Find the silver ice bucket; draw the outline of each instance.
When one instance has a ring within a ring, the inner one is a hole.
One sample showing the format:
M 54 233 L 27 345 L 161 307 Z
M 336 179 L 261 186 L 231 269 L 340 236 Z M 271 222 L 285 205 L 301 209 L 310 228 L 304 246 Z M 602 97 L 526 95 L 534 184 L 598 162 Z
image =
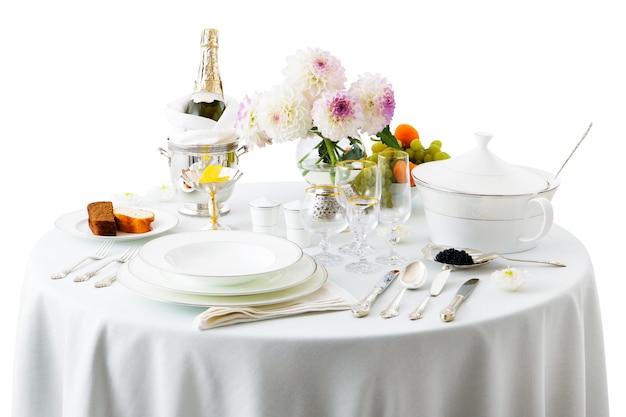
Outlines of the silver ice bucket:
M 179 208 L 180 213 L 192 216 L 209 217 L 211 213 L 206 194 L 197 191 L 183 180 L 181 176 L 183 170 L 200 165 L 214 165 L 237 169 L 239 157 L 247 151 L 247 147 L 241 145 L 240 140 L 224 143 L 205 144 L 196 141 L 192 143 L 176 142 L 168 138 L 167 143 L 167 151 L 159 146 L 160 153 L 168 158 L 168 162 L 172 183 L 176 190 L 176 197 L 182 204 Z M 231 210 L 225 201 L 231 196 L 218 196 L 218 209 L 220 215 L 225 215 Z

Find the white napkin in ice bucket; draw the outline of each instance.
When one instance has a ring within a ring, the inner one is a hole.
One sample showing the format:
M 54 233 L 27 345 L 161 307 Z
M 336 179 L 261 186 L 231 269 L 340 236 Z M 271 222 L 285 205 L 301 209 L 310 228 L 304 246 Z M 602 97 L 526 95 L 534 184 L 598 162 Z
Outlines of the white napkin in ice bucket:
M 327 281 L 321 288 L 310 294 L 293 300 L 269 305 L 255 306 L 223 307 L 211 307 L 200 314 L 195 319 L 195 323 L 200 330 L 204 330 L 239 323 L 277 318 L 311 312 L 348 310 L 357 301 L 351 294 L 331 281 Z
M 164 111 L 167 119 L 175 128 L 186 130 L 232 130 L 234 125 L 239 106 L 239 102 L 232 97 L 228 96 L 224 97 L 226 105 L 225 110 L 217 122 L 205 117 L 198 116 L 185 113 L 186 106 L 192 95 L 186 95 L 168 103 Z
M 168 139 L 170 141 L 180 145 L 214 145 L 231 143 L 237 141 L 238 137 L 237 133 L 234 129 L 226 130 L 210 130 L 206 129 L 198 130 L 186 130 L 178 129 L 170 132 Z

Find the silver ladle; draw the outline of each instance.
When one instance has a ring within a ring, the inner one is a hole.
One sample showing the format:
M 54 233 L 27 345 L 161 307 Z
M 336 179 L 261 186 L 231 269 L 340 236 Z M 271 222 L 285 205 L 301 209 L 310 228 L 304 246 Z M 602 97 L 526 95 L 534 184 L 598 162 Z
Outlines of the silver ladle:
M 590 123 L 586 131 L 582 137 L 576 145 L 568 157 L 560 168 L 557 172 L 554 177 L 554 181 L 556 179 L 567 163 L 571 158 L 580 145 L 587 135 L 592 126 L 593 123 Z
M 496 253 L 484 253 L 475 249 L 455 247 L 441 245 L 427 244 L 422 250 L 422 252 L 427 259 L 451 267 L 459 269 L 477 267 L 487 264 L 496 259 L 499 258 L 514 262 L 531 263 L 535 263 L 549 265 L 559 267 L 565 267 L 566 265 L 560 262 L 548 260 L 533 260 L 512 258 Z M 447 249 L 456 249 L 460 251 L 464 251 L 471 256 L 473 263 L 469 264 L 454 264 L 441 262 L 435 259 L 437 254 Z

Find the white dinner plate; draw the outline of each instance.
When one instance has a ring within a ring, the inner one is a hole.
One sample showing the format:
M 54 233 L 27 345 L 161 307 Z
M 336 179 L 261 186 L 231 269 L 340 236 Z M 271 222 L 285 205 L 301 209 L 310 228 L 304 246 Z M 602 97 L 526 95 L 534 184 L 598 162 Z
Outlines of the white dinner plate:
M 302 249 L 294 243 L 286 239 L 275 236 L 247 231 L 227 230 L 214 230 L 208 231 L 179 233 L 157 238 L 147 243 L 141 248 L 139 255 L 146 263 L 158 269 L 179 274 L 229 278 L 265 274 L 283 269 L 297 262 L 303 255 Z
M 328 278 L 327 270 L 319 264 L 314 274 L 309 279 L 298 285 L 282 290 L 266 293 L 235 296 L 215 296 L 186 293 L 163 289 L 145 282 L 131 274 L 127 262 L 118 269 L 117 279 L 120 283 L 132 291 L 147 298 L 170 303 L 201 307 L 220 306 L 254 306 L 267 305 L 291 300 L 308 295 L 322 287 Z
M 129 272 L 136 278 L 147 283 L 160 288 L 180 292 L 205 295 L 224 296 L 257 294 L 281 290 L 298 285 L 310 278 L 316 272 L 317 264 L 313 258 L 305 254 L 300 260 L 285 269 L 254 277 L 248 282 L 238 285 L 222 286 L 223 277 L 217 280 L 218 286 L 210 285 L 211 280 L 202 277 L 171 273 L 157 269 L 146 263 L 139 257 L 135 257 L 128 265 Z
M 170 213 L 150 208 L 142 207 L 140 208 L 151 211 L 155 214 L 155 218 L 151 225 L 153 230 L 143 233 L 135 233 L 117 232 L 117 236 L 106 236 L 94 235 L 89 226 L 87 209 L 80 210 L 66 214 L 58 218 L 55 222 L 55 226 L 60 230 L 76 236 L 102 240 L 106 239 L 117 240 L 132 240 L 155 236 L 171 229 L 177 225 L 179 221 L 178 217 Z

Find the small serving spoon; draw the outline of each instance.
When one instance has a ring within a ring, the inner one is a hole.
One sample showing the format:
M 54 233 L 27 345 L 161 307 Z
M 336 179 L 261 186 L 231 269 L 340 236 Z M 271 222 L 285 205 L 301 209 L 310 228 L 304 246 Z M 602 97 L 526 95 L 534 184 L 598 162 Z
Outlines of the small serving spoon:
M 565 267 L 566 265 L 557 261 L 520 259 L 512 258 L 496 253 L 484 253 L 474 249 L 445 246 L 441 245 L 427 244 L 422 250 L 422 252 L 426 258 L 432 261 L 459 269 L 477 267 L 487 264 L 496 259 L 501 258 L 509 261 L 527 263 L 537 263 L 560 267 Z M 464 251 L 471 256 L 473 263 L 471 264 L 452 264 L 441 262 L 435 259 L 437 254 L 447 249 L 455 249 Z
M 380 314 L 383 318 L 392 318 L 398 316 L 399 312 L 399 306 L 404 295 L 407 289 L 416 289 L 422 286 L 426 282 L 427 274 L 426 266 L 421 261 L 416 261 L 409 264 L 396 279 L 402 287 L 401 291 L 399 292 L 386 309 L 382 310 Z

